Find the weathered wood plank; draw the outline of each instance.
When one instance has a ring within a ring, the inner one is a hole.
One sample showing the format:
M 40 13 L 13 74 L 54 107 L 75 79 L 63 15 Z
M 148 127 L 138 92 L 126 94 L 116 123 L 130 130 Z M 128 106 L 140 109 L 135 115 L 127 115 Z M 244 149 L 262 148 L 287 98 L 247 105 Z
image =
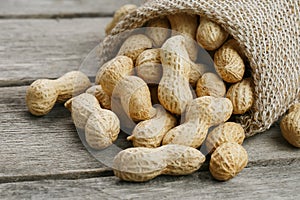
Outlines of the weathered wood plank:
M 104 167 L 91 156 L 84 148 L 79 139 L 76 131 L 70 118 L 70 114 L 64 109 L 62 105 L 56 106 L 55 111 L 50 113 L 47 117 L 34 117 L 27 112 L 24 99 L 25 91 L 25 87 L 11 87 L 9 88 L 0 88 L 0 94 L 1 98 L 0 102 L 0 133 L 1 137 L 0 148 L 0 180 L 9 177 L 15 177 L 17 180 L 21 176 L 32 176 L 48 174 L 59 174 L 74 171 L 89 169 L 96 169 Z
M 47 180 L 41 181 L 12 183 L 0 184 L 0 199 L 47 199 L 51 198 L 76 199 L 300 199 L 299 189 L 300 185 L 300 168 L 297 166 L 284 166 L 282 167 L 246 168 L 235 178 L 227 182 L 218 182 L 212 179 L 209 172 L 199 172 L 192 175 L 179 177 L 162 176 L 146 183 L 129 183 L 120 181 L 114 177 L 107 177 L 86 179 L 74 180 Z
M 104 38 L 104 27 L 112 18 L 83 18 L 79 19 L 55 20 L 0 20 L 0 81 L 0 86 L 21 85 L 28 84 L 39 78 L 56 78 L 69 71 L 78 69 L 81 63 L 89 52 L 98 45 L 101 39 Z
M 300 149 L 292 146 L 282 137 L 279 125 L 277 122 L 272 128 L 264 133 L 256 135 L 251 138 L 246 139 L 243 145 L 247 151 L 249 156 L 249 162 L 248 166 L 268 166 L 270 165 L 275 166 L 288 165 L 292 163 L 300 163 Z
M 107 167 L 99 162 L 91 156 L 82 144 L 77 132 L 71 120 L 70 113 L 61 105 L 57 105 L 47 116 L 41 117 L 34 117 L 28 112 L 25 103 L 25 97 L 26 87 L 2 87 L 0 90 L 0 133 L 1 137 L 0 144 L 0 182 L 4 182 L 22 180 L 28 180 L 43 179 L 49 177 L 67 178 L 90 177 L 111 174 Z M 125 134 L 119 138 L 118 145 L 123 148 L 127 144 L 131 144 L 125 142 Z
M 104 170 L 108 169 L 98 162 L 85 150 L 71 121 L 69 112 L 61 105 L 57 105 L 49 115 L 42 117 L 35 117 L 29 114 L 25 105 L 24 95 L 27 87 L 23 86 L 21 87 L 4 87 L 0 88 L 0 132 L 1 136 L 0 145 L 0 182 L 6 182 L 20 180 L 32 180 L 48 178 L 61 178 L 92 177 L 101 174 L 112 174 Z M 300 157 L 299 150 L 292 147 L 283 139 L 277 126 L 275 126 L 268 132 L 254 137 L 247 140 L 244 145 L 249 154 L 249 167 L 262 166 L 279 166 L 300 163 Z M 131 145 L 125 142 L 125 133 L 120 139 L 117 146 L 123 147 Z
M 140 5 L 144 1 L 142 0 L 82 0 L 22 0 L 9 0 L 5 1 L 0 1 L 0 18 L 46 18 L 67 17 L 90 16 L 112 16 L 114 11 L 121 6 L 128 3 Z

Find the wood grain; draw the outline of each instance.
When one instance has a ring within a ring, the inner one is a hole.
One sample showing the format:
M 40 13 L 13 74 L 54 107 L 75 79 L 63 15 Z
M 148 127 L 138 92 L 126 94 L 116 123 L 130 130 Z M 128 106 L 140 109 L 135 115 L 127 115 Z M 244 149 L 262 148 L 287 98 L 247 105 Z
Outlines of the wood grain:
M 69 112 L 61 105 L 57 105 L 49 114 L 43 117 L 35 117 L 29 114 L 25 105 L 25 92 L 27 87 L 24 86 L 20 87 L 4 87 L 0 88 L 0 132 L 1 136 L 0 145 L 0 182 L 6 182 L 22 180 L 33 180 L 49 178 L 71 178 L 100 176 L 102 174 L 111 174 L 111 172 L 107 172 L 108 168 L 100 163 L 89 154 L 84 147 L 71 120 Z M 248 167 L 267 166 L 286 166 L 295 163 L 300 164 L 300 158 L 299 150 L 292 147 L 283 139 L 277 126 L 275 126 L 269 131 L 246 140 L 245 147 L 249 154 L 249 163 Z M 117 146 L 121 148 L 129 147 L 130 143 L 126 142 L 126 133 L 118 139 Z M 114 155 L 108 150 L 105 154 L 106 159 L 111 161 Z M 103 151 L 98 154 L 103 159 Z M 208 170 L 206 165 L 202 170 Z
M 292 166 L 253 168 L 246 168 L 235 178 L 227 182 L 218 182 L 213 180 L 209 172 L 200 172 L 187 176 L 178 177 L 164 176 L 160 177 L 145 183 L 133 183 L 121 182 L 115 177 L 107 177 L 86 179 L 74 180 L 47 180 L 31 182 L 8 183 L 0 185 L 0 199 L 48 199 L 52 198 L 75 199 L 192 199 L 263 199 L 300 199 L 299 191 L 300 183 L 299 167 L 291 165 Z
M 141 4 L 143 0 L 11 0 L 0 2 L 0 132 L 0 199 L 46 199 L 53 198 L 76 199 L 202 199 L 264 199 L 268 198 L 277 199 L 300 199 L 299 189 L 300 185 L 300 158 L 299 149 L 294 148 L 283 139 L 277 124 L 264 134 L 257 135 L 246 140 L 244 145 L 249 154 L 249 163 L 246 169 L 235 178 L 227 182 L 217 182 L 209 175 L 207 162 L 198 172 L 191 175 L 178 177 L 162 176 L 146 183 L 138 184 L 122 182 L 113 176 L 111 169 L 104 164 L 97 161 L 86 149 L 79 138 L 68 111 L 61 105 L 56 105 L 49 115 L 42 117 L 33 117 L 27 110 L 24 99 L 27 85 L 39 78 L 56 78 L 69 71 L 80 69 L 93 79 L 98 66 L 93 54 L 89 54 L 92 49 L 97 46 L 104 37 L 104 28 L 111 18 L 115 9 L 127 3 Z M 101 159 L 112 160 L 114 153 L 109 150 L 102 152 L 94 152 L 94 156 Z M 130 143 L 126 142 L 126 134 L 121 134 L 115 146 L 121 148 L 129 147 Z M 85 62 L 84 66 L 80 66 L 88 54 L 93 58 L 91 62 Z
M 75 128 L 70 118 L 69 112 L 60 105 L 56 106 L 54 110 L 46 117 L 33 117 L 26 109 L 24 97 L 26 87 L 12 87 L 8 88 L 1 88 L 0 93 L 1 97 L 0 110 L 1 119 L 0 120 L 0 135 L 1 133 L 0 152 L 0 182 L 10 177 L 14 177 L 14 179 L 20 179 L 20 176 L 28 177 L 33 176 L 41 176 L 45 174 L 59 174 L 71 171 L 76 171 L 86 169 L 95 169 L 104 167 L 91 156 L 84 148 L 79 139 Z
M 47 116 L 41 117 L 32 116 L 27 110 L 25 103 L 25 99 L 26 87 L 2 87 L 0 90 L 0 133 L 1 137 L 0 144 L 0 182 L 5 182 L 23 180 L 31 180 L 49 178 L 69 178 L 90 177 L 111 174 L 110 170 L 104 165 L 97 161 L 84 147 L 72 122 L 69 111 L 64 108 L 63 105 L 57 105 Z M 123 145 L 130 144 L 125 142 L 126 134 L 123 134 L 116 143 L 121 148 L 129 147 Z M 112 159 L 112 155 L 108 158 Z
M 6 1 L 0 1 L 0 18 L 52 18 L 91 17 L 112 16 L 114 11 L 121 6 L 128 3 L 140 5 L 144 0 L 8 0 Z
M 0 86 L 25 85 L 30 83 L 39 78 L 56 78 L 69 71 L 78 69 L 88 53 L 96 47 L 104 36 L 104 28 L 111 18 L 83 18 L 79 19 L 47 20 L 0 20 L 0 72 Z M 95 76 L 96 72 L 92 72 L 87 75 Z

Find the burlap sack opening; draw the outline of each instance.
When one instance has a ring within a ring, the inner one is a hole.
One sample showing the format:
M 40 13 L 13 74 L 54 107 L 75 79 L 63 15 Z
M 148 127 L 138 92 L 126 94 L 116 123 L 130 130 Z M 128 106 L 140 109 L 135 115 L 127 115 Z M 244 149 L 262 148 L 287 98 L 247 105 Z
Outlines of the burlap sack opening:
M 247 137 L 254 135 L 267 129 L 284 114 L 291 105 L 299 100 L 300 82 L 300 21 L 299 0 L 266 0 L 262 1 L 252 0 L 240 0 L 236 1 L 230 0 L 150 0 L 134 12 L 126 17 L 114 28 L 110 36 L 106 37 L 102 44 L 101 57 L 102 62 L 107 61 L 116 52 L 113 52 L 123 39 L 117 35 L 127 30 L 129 30 L 143 26 L 148 20 L 162 16 L 183 12 L 205 16 L 219 24 L 239 42 L 245 54 L 249 60 L 253 79 L 255 95 L 255 102 L 250 112 L 240 117 L 239 120 L 242 124 L 246 132 Z

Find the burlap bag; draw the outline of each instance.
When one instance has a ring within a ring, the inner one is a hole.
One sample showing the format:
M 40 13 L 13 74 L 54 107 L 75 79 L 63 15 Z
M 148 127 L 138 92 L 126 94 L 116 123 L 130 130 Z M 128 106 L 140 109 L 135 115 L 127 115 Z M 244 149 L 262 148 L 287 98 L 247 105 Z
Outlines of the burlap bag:
M 101 58 L 103 62 L 111 58 L 114 53 L 115 46 L 119 44 L 122 39 L 117 35 L 123 31 L 141 27 L 150 19 L 171 14 L 183 12 L 205 16 L 221 25 L 227 31 L 240 43 L 241 47 L 248 58 L 251 66 L 254 85 L 255 97 L 255 102 L 250 112 L 239 118 L 245 130 L 248 137 L 264 131 L 267 129 L 285 113 L 289 107 L 299 99 L 300 79 L 300 23 L 299 0 L 265 0 L 261 1 L 253 0 L 150 0 L 139 8 L 139 9 L 128 16 L 115 27 L 110 36 L 106 37 L 102 44 Z

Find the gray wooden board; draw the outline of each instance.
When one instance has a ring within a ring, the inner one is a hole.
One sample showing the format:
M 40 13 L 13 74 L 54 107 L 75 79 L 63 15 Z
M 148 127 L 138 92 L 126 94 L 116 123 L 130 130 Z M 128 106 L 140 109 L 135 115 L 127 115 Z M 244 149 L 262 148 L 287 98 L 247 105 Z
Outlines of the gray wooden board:
M 56 78 L 71 70 L 78 70 L 82 62 L 90 51 L 97 46 L 104 36 L 104 28 L 111 18 L 81 18 L 77 19 L 49 20 L 0 20 L 0 86 L 22 85 L 30 83 L 39 78 Z M 95 76 L 95 72 L 90 72 L 89 76 Z
M 144 0 L 4 0 L 0 2 L 0 18 L 42 18 L 65 17 L 92 16 L 111 16 L 116 9 L 125 4 L 135 4 L 140 5 Z
M 299 150 L 290 146 L 281 136 L 278 124 L 272 127 L 269 131 L 246 140 L 244 146 L 249 154 L 249 163 L 246 169 L 237 177 L 228 182 L 222 183 L 214 181 L 207 170 L 207 162 L 200 171 L 189 176 L 173 177 L 165 176 L 159 177 L 147 183 L 139 184 L 120 182 L 112 173 L 111 169 L 97 161 L 84 147 L 70 118 L 69 112 L 61 105 L 57 105 L 50 114 L 44 117 L 35 117 L 29 114 L 26 108 L 24 98 L 27 86 L 14 87 L 20 85 L 26 85 L 39 78 L 56 78 L 69 71 L 78 69 L 83 60 L 88 54 L 104 37 L 104 28 L 111 18 L 97 18 L 112 16 L 115 9 L 127 3 L 141 4 L 142 0 L 14 0 L 0 1 L 0 68 L 0 135 L 0 199 L 29 198 L 35 199 L 58 198 L 137 199 L 183 199 L 214 199 L 218 198 L 231 199 L 262 199 L 266 198 L 279 199 L 298 199 L 300 182 L 299 168 L 300 158 Z M 116 144 L 122 148 L 130 146 L 124 133 Z M 87 69 L 82 69 L 91 77 L 95 76 L 95 71 Z
M 33 117 L 26 110 L 24 97 L 25 87 L 11 87 L 9 88 L 1 88 L 0 93 L 1 98 L 0 103 L 0 132 L 1 136 L 0 149 L 0 182 L 12 177 L 17 180 L 23 177 L 40 176 L 54 174 L 64 174 L 73 171 L 75 175 L 78 170 L 93 169 L 104 167 L 90 156 L 90 155 L 81 144 L 76 131 L 70 118 L 70 113 L 61 106 L 55 107 L 55 111 L 50 113 L 47 117 Z
M 108 199 L 192 199 L 266 199 L 300 199 L 299 189 L 300 185 L 300 168 L 296 165 L 289 165 L 291 166 L 252 168 L 246 168 L 236 177 L 227 182 L 219 182 L 214 180 L 208 172 L 198 172 L 191 175 L 178 177 L 162 176 L 145 183 L 129 183 L 120 181 L 115 177 L 106 177 L 85 179 L 73 180 L 46 180 L 31 182 L 24 182 L 0 184 L 0 199 L 56 199 L 60 198 L 67 199 L 99 199 L 103 200 Z
M 58 105 L 47 115 L 43 117 L 35 117 L 29 114 L 25 105 L 25 99 L 26 85 L 19 87 L 0 87 L 0 132 L 1 136 L 0 145 L 0 182 L 5 182 L 21 180 L 33 180 L 47 178 L 73 178 L 77 176 L 88 177 L 99 176 L 106 173 L 107 168 L 101 164 L 88 153 L 83 146 L 73 125 L 69 113 L 62 105 Z M 271 130 L 265 133 L 246 140 L 244 145 L 249 154 L 249 163 L 248 167 L 265 166 L 283 166 L 295 163 L 300 163 L 300 150 L 292 147 L 282 138 L 278 126 L 274 126 Z M 123 148 L 128 146 L 123 135 L 118 142 L 118 146 Z

